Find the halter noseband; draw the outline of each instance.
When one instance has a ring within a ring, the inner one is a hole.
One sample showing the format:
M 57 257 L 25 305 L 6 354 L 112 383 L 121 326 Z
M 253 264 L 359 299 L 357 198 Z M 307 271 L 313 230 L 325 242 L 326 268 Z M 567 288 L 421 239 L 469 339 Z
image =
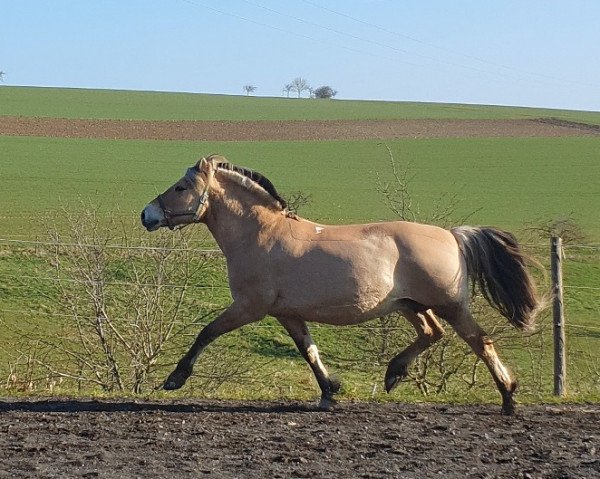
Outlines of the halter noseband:
M 194 208 L 187 209 L 183 211 L 172 211 L 165 206 L 162 194 L 157 195 L 158 204 L 162 211 L 168 227 L 172 230 L 177 226 L 172 223 L 173 218 L 185 216 L 192 216 L 192 222 L 196 223 L 199 222 L 205 206 L 207 202 L 210 183 L 214 175 L 214 169 L 209 170 L 203 190 L 198 197 L 197 204 Z M 185 175 L 186 180 L 195 186 L 195 178 L 198 173 L 194 168 L 188 168 Z

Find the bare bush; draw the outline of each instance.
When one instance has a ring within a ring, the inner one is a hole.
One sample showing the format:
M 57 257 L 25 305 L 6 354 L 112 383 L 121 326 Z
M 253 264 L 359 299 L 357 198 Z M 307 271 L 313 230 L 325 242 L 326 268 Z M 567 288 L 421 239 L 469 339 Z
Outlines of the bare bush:
M 301 191 L 296 191 L 285 195 L 288 210 L 294 214 L 298 214 L 301 209 L 311 204 L 312 200 L 312 194 L 307 194 Z
M 433 206 L 429 212 L 423 211 L 413 192 L 412 187 L 415 175 L 412 171 L 412 166 L 410 162 L 402 165 L 398 164 L 391 149 L 388 145 L 384 145 L 388 154 L 390 169 L 389 173 L 385 175 L 385 180 L 380 173 L 376 171 L 376 187 L 384 202 L 399 220 L 434 224 L 443 227 L 448 227 L 466 223 L 471 216 L 482 209 L 480 207 L 462 216 L 457 216 L 458 207 L 461 203 L 461 199 L 458 193 L 443 193 L 434 200 Z
M 542 239 L 546 240 L 551 237 L 560 237 L 564 245 L 586 241 L 586 235 L 581 226 L 573 219 L 573 214 L 535 223 L 531 223 L 526 226 L 525 230 L 533 235 L 537 239 Z
M 54 317 L 52 327 L 41 330 L 29 327 L 17 335 L 21 338 L 14 352 L 7 387 L 30 389 L 57 380 L 71 381 L 79 388 L 99 388 L 105 392 L 124 391 L 139 393 L 155 386 L 164 374 L 164 365 L 173 363 L 189 340 L 189 331 L 194 333 L 220 308 L 212 302 L 212 285 L 205 282 L 215 268 L 215 259 L 194 249 L 189 231 L 132 237 L 127 228 L 114 222 L 107 224 L 99 219 L 95 210 L 89 209 L 75 215 L 65 212 L 69 234 L 63 234 L 56 231 L 51 232 L 51 249 L 46 253 L 53 276 L 39 280 L 52 282 L 52 291 L 40 286 Z

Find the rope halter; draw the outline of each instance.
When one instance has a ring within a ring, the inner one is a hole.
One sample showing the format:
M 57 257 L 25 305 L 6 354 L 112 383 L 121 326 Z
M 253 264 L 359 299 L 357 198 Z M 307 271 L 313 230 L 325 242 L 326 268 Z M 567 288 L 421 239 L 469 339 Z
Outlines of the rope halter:
M 162 194 L 157 195 L 157 199 L 159 206 L 162 211 L 168 227 L 172 230 L 177 226 L 173 224 L 173 218 L 192 216 L 192 222 L 196 223 L 200 222 L 208 200 L 210 186 L 213 178 L 215 169 L 213 164 L 209 163 L 209 168 L 207 174 L 207 178 L 204 184 L 202 191 L 198 191 L 196 187 L 197 183 L 197 176 L 201 173 L 196 167 L 188 168 L 184 177 L 193 187 L 199 194 L 195 204 L 185 210 L 179 211 L 174 211 L 166 207 Z M 201 164 L 206 163 L 203 160 Z

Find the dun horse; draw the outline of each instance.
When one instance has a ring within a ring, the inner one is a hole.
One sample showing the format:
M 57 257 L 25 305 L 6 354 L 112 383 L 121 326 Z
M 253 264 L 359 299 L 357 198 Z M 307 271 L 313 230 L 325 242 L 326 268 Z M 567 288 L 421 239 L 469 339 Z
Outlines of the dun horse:
M 276 318 L 290 335 L 312 370 L 321 389 L 320 407 L 329 408 L 340 384 L 330 377 L 309 334 L 307 321 L 347 326 L 399 311 L 416 329 L 417 339 L 389 361 L 384 381 L 389 393 L 408 373 L 408 368 L 418 355 L 441 338 L 444 331 L 437 317 L 443 318 L 473 350 L 488 368 L 502 397 L 502 413 L 513 414 L 515 405 L 513 394 L 518 384 L 499 358 L 490 339 L 474 320 L 469 308 L 471 292 L 470 279 L 476 282 L 489 303 L 515 326 L 522 329 L 531 325 L 539 305 L 534 284 L 525 267 L 526 259 L 512 234 L 494 228 L 463 226 L 447 230 L 434 226 L 401 221 L 340 226 L 316 224 L 290 213 L 285 202 L 268 179 L 256 172 L 228 163 L 224 157 L 214 155 L 196 162 L 181 179 L 146 206 L 141 215 L 142 224 L 150 232 L 164 226 L 172 228 L 193 223 L 205 223 L 226 257 L 229 281 L 233 303 L 201 331 L 191 348 L 183 357 L 162 386 L 168 390 L 180 389 L 192 373 L 193 365 L 205 347 L 219 336 L 270 315 Z

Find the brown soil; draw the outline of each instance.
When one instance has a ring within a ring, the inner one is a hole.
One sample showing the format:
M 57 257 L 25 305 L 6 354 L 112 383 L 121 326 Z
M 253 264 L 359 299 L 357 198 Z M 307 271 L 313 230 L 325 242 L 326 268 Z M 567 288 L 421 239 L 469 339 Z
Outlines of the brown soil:
M 318 140 L 390 139 L 397 138 L 503 137 L 530 137 L 587 136 L 600 134 L 600 127 L 567 121 L 550 119 L 526 120 L 367 120 L 353 121 L 347 120 L 313 121 L 166 121 L 118 120 L 102 120 L 18 117 L 0 116 L 0 135 L 82 138 L 214 141 Z
M 162 478 L 178 477 L 251 478 L 435 478 L 600 478 L 600 406 L 521 406 L 516 417 L 500 416 L 498 406 L 468 406 L 344 403 L 331 412 L 319 412 L 299 403 L 167 402 L 135 402 L 52 400 L 46 401 L 0 401 L 0 477 L 44 477 L 49 478 L 82 477 L 120 478 L 127 477 Z

